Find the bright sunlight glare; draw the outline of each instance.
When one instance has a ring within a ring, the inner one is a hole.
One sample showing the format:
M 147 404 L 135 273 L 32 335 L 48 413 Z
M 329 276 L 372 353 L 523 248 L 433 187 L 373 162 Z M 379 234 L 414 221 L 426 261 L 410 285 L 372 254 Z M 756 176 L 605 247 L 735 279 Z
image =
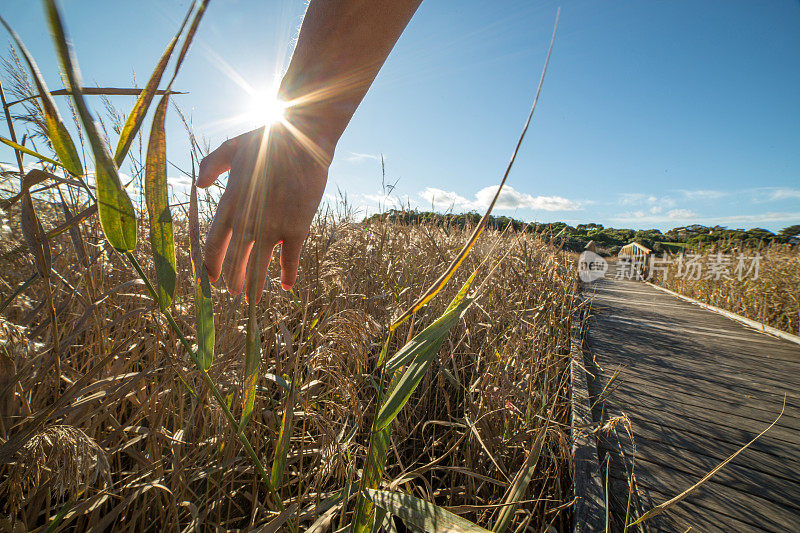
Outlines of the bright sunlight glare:
M 278 122 L 284 118 L 285 112 L 287 107 L 287 103 L 281 100 L 273 93 L 261 92 L 254 95 L 249 107 L 250 112 L 255 120 L 265 125 L 269 125 Z

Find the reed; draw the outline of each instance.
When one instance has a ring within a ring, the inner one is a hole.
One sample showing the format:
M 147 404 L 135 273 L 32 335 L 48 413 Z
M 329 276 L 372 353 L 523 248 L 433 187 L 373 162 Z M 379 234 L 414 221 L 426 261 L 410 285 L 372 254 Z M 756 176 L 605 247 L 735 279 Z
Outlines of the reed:
M 676 257 L 667 273 L 658 273 L 654 278 L 654 282 L 678 293 L 796 335 L 800 335 L 800 258 L 796 246 L 781 244 L 772 244 L 763 247 L 748 249 L 735 248 L 731 249 L 687 251 L 686 257 L 693 253 L 697 255 L 696 261 L 705 267 L 697 280 L 693 276 L 681 275 Z M 725 273 L 716 280 L 716 274 L 710 275 L 709 266 L 720 262 L 719 251 L 727 261 L 724 265 Z M 744 270 L 739 276 L 736 271 L 739 256 L 744 256 Z M 759 255 L 758 272 L 747 271 Z
M 13 76 L 16 103 L 37 101 L 21 125 L 44 141 L 38 146 L 17 138 L 9 102 L 3 99 L 10 135 L 0 140 L 16 150 L 19 169 L 3 171 L 4 224 L 23 226 L 24 239 L 8 231 L 0 246 L 3 348 L 0 358 L 0 450 L 6 518 L 27 528 L 123 529 L 248 528 L 324 530 L 351 523 L 354 532 L 394 526 L 394 518 L 430 530 L 504 531 L 513 528 L 569 528 L 569 327 L 575 287 L 571 258 L 540 235 L 433 224 L 403 225 L 381 219 L 360 223 L 349 210 L 319 212 L 301 259 L 301 279 L 289 294 L 270 281 L 267 299 L 247 306 L 207 281 L 199 241 L 216 199 L 193 190 L 185 212 L 170 205 L 167 190 L 165 119 L 174 81 L 208 3 L 193 4 L 126 119 L 112 111 L 108 117 L 118 137 L 115 151 L 107 145 L 108 127 L 92 115 L 55 1 L 44 1 L 81 139 L 73 141 L 32 57 L 13 35 L 29 73 Z M 148 137 L 137 157 L 127 159 L 152 101 L 160 93 Z M 120 170 L 126 164 L 145 194 L 138 204 L 129 197 Z M 44 468 L 49 464 L 84 464 L 91 455 L 95 470 Z M 161 78 L 181 42 L 170 81 L 159 91 Z M 149 233 L 149 246 L 136 246 L 139 231 Z M 36 161 L 37 170 L 26 172 L 23 156 Z M 192 155 L 200 155 L 191 134 Z M 95 168 L 91 181 L 84 168 Z

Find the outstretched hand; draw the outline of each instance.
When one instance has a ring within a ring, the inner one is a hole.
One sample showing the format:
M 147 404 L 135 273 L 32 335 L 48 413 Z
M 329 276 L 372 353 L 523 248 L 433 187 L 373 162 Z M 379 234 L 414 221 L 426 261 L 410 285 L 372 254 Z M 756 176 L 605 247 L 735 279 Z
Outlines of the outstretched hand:
M 223 274 L 229 292 L 234 295 L 241 293 L 246 282 L 248 300 L 260 301 L 274 247 L 280 243 L 281 284 L 284 290 L 291 290 L 296 280 L 302 246 L 324 191 L 330 162 L 329 156 L 320 157 L 320 153 L 330 153 L 317 147 L 306 147 L 286 123 L 276 123 L 268 129 L 260 128 L 227 141 L 201 161 L 197 187 L 207 188 L 223 173 L 230 170 L 227 186 L 221 199 L 206 241 L 205 262 L 209 277 L 213 283 Z

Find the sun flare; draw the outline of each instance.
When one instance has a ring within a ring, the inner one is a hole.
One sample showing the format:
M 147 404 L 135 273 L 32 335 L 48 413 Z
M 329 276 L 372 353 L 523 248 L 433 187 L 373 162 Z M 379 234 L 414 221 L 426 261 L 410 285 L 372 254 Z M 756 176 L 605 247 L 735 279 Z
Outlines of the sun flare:
M 250 104 L 250 112 L 255 120 L 265 125 L 270 125 L 279 122 L 284 118 L 287 107 L 287 103 L 280 99 L 273 93 L 262 92 L 254 95 Z

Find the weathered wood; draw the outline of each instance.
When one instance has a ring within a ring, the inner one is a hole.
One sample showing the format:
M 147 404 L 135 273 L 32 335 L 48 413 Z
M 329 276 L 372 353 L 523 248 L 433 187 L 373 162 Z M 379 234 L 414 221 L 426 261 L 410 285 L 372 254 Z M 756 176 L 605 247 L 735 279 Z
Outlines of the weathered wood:
M 591 416 L 589 394 L 584 365 L 582 347 L 582 336 L 577 319 L 571 329 L 571 371 L 572 391 L 571 406 L 573 487 L 576 500 L 574 508 L 574 533 L 590 533 L 604 529 L 605 502 L 601 481 L 596 438 L 592 432 L 594 423 Z
M 638 441 L 644 439 L 648 441 L 640 451 L 657 454 L 662 447 L 668 449 L 672 448 L 680 450 L 685 456 L 711 456 L 717 459 L 715 466 L 742 446 L 743 442 L 734 443 L 722 442 L 718 440 L 710 441 L 708 436 L 686 431 L 665 430 L 664 426 L 639 419 L 634 419 L 636 430 L 635 436 Z M 772 479 L 787 479 L 796 482 L 797 472 L 800 466 L 797 462 L 750 447 L 737 457 L 737 464 L 745 464 L 754 471 L 766 473 Z
M 715 475 L 710 482 L 728 487 L 734 488 L 739 492 L 754 495 L 779 505 L 800 511 L 800 484 L 766 468 L 754 469 L 752 456 L 742 454 Z M 732 446 L 728 453 L 720 453 L 719 449 L 707 450 L 705 454 L 696 450 L 688 451 L 663 442 L 646 439 L 640 434 L 636 436 L 637 450 L 635 455 L 630 447 L 625 450 L 627 456 L 659 465 L 667 464 L 676 471 L 689 475 L 710 471 L 736 450 Z M 611 445 L 600 437 L 600 445 L 603 450 Z M 783 473 L 788 473 L 789 469 L 784 469 Z
M 657 289 L 668 293 L 674 296 L 721 315 L 732 320 L 739 322 L 758 331 L 786 340 L 795 344 L 800 345 L 800 336 L 794 335 L 732 312 L 697 300 L 680 294 L 660 286 L 647 282 L 647 283 Z
M 635 456 L 635 476 L 639 490 L 654 505 L 671 498 L 692 485 L 773 421 L 786 397 L 786 413 L 779 423 L 696 492 L 669 511 L 658 531 L 684 531 L 690 525 L 697 531 L 800 531 L 800 347 L 784 340 L 766 335 L 641 283 L 606 278 L 594 284 L 593 318 L 588 337 L 596 375 L 590 378 L 590 390 L 597 395 L 620 368 L 615 390 L 595 408 L 594 419 L 603 422 L 625 413 L 630 421 L 636 447 L 600 436 L 599 450 L 619 450 L 629 460 Z M 628 477 L 622 467 L 612 465 L 611 474 L 623 486 Z
M 766 423 L 758 422 L 718 409 L 713 410 L 689 406 L 676 402 L 647 395 L 626 395 L 623 406 L 634 412 L 644 412 L 653 413 L 656 420 L 659 420 L 659 413 L 666 413 L 680 420 L 690 420 L 699 427 L 707 426 L 715 431 L 717 427 L 722 427 L 736 432 L 740 431 L 754 436 L 765 428 L 772 420 Z M 769 431 L 769 439 L 784 442 L 800 449 L 800 432 L 795 428 L 777 425 Z M 622 385 L 614 392 L 621 394 L 629 390 Z M 773 421 L 780 412 L 780 405 L 777 405 L 772 417 Z
M 714 508 L 708 508 L 703 500 L 695 502 L 689 498 L 689 505 L 676 505 L 657 517 L 660 521 L 660 531 L 684 533 L 691 527 L 691 533 L 756 533 L 770 530 L 749 523 L 719 512 Z M 648 499 L 654 506 L 675 497 L 675 493 L 667 493 L 651 488 L 643 489 L 642 497 Z
M 639 395 L 650 395 L 655 398 L 667 400 L 689 407 L 716 411 L 720 411 L 763 423 L 771 423 L 776 417 L 776 407 L 782 404 L 782 398 L 775 396 L 775 401 L 764 401 L 753 398 L 728 398 L 719 396 L 728 392 L 718 388 L 716 393 L 704 395 L 682 391 L 677 391 L 658 382 L 639 380 L 635 376 L 627 375 L 625 381 L 620 384 L 620 388 L 630 390 L 624 394 Z M 800 418 L 795 412 L 784 413 L 776 427 L 784 427 L 795 428 Z
M 724 515 L 767 531 L 784 532 L 796 530 L 798 523 L 796 519 L 796 509 L 790 509 L 790 513 L 783 507 L 756 495 L 743 493 L 728 486 L 717 483 L 713 479 L 699 487 L 685 501 L 691 503 L 703 502 L 706 509 L 715 511 L 715 516 Z M 635 473 L 639 486 L 647 490 L 657 490 L 670 496 L 663 500 L 656 500 L 657 505 L 679 494 L 697 482 L 701 476 L 682 473 L 662 464 L 656 464 L 639 458 L 636 462 Z

